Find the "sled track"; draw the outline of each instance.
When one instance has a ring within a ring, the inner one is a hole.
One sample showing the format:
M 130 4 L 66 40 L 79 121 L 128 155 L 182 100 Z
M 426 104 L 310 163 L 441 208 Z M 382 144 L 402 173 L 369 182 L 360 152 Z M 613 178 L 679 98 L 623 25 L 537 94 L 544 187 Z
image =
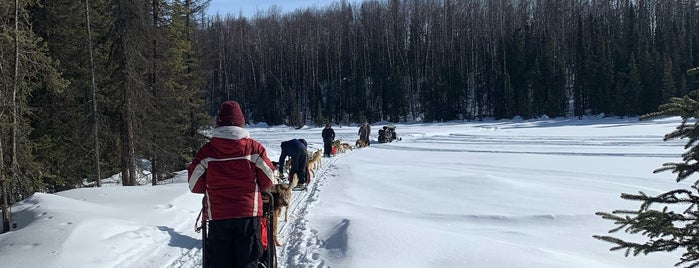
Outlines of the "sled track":
M 320 263 L 322 268 L 322 261 L 318 260 L 318 256 L 308 249 L 309 243 L 313 243 L 313 241 L 305 241 L 303 237 L 309 237 L 304 234 L 314 232 L 306 226 L 307 222 L 306 215 L 308 210 L 318 200 L 318 196 L 321 190 L 328 178 L 331 170 L 335 169 L 334 164 L 343 154 L 339 154 L 333 157 L 322 159 L 322 166 L 320 170 L 316 171 L 316 176 L 312 178 L 311 182 L 306 191 L 294 191 L 291 204 L 289 208 L 289 221 L 285 222 L 282 214 L 279 221 L 278 234 L 280 242 L 284 244 L 277 250 L 279 267 L 296 267 L 300 264 L 311 262 Z

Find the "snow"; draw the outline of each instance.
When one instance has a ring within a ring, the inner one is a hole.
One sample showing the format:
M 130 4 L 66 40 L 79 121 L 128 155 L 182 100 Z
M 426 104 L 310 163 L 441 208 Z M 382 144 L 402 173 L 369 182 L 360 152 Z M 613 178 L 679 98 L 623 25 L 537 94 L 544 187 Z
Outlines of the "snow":
M 652 174 L 653 170 L 668 162 L 679 162 L 685 141 L 663 141 L 663 135 L 673 130 L 680 122 L 679 117 L 640 122 L 636 119 L 587 118 L 583 120 L 563 119 L 517 120 L 396 124 L 396 131 L 401 140 L 386 145 L 375 142 L 380 124 L 372 125 L 372 146 L 325 159 L 306 192 L 294 192 L 288 222 L 280 221 L 280 237 L 284 245 L 278 251 L 280 267 L 670 267 L 679 260 L 680 252 L 624 257 L 623 251 L 609 252 L 611 244 L 594 239 L 592 235 L 603 235 L 616 226 L 610 221 L 601 219 L 595 212 L 619 209 L 637 209 L 640 203 L 621 199 L 619 194 L 643 192 L 653 194 L 686 187 L 690 182 L 678 184 L 671 172 Z M 154 186 L 83 188 L 51 194 L 37 193 L 12 207 L 14 230 L 0 235 L 0 258 L 3 267 L 201 267 L 200 235 L 193 230 L 201 204 L 201 195 L 189 193 L 185 171 L 161 185 Z M 311 151 L 322 147 L 321 128 L 307 127 L 299 129 L 259 124 L 248 128 L 252 137 L 264 144 L 272 160 L 278 159 L 281 141 L 296 138 L 307 139 Z M 355 126 L 334 126 L 339 139 L 354 145 L 359 128 Z M 621 237 L 643 242 L 643 237 L 617 233 Z

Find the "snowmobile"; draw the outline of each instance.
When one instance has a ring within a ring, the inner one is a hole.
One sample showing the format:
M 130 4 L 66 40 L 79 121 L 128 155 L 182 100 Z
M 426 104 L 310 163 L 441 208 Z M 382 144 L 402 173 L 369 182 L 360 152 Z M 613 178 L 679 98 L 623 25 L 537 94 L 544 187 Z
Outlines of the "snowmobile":
M 278 265 L 274 240 L 273 226 L 274 222 L 274 198 L 272 194 L 268 192 L 263 192 L 263 195 L 267 197 L 263 205 L 263 217 L 261 221 L 262 229 L 261 227 L 263 233 L 261 237 L 264 250 L 262 255 L 259 260 L 258 268 L 277 268 Z M 202 203 L 202 209 L 199 215 L 201 218 L 201 226 L 195 226 L 195 230 L 202 233 L 202 268 L 211 268 L 208 254 L 208 229 L 207 231 L 208 223 L 206 216 L 206 201 L 204 196 Z
M 380 143 L 389 143 L 396 139 L 397 137 L 395 130 L 395 126 L 390 125 L 392 126 L 385 126 L 381 129 L 379 130 L 378 141 Z

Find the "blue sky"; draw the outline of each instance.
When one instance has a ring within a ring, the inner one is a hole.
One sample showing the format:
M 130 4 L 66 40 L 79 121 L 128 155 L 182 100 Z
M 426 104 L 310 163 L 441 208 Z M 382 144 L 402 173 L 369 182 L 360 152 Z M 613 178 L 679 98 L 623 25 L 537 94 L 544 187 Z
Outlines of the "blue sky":
M 266 12 L 270 7 L 275 5 L 281 8 L 282 13 L 291 12 L 299 8 L 314 7 L 320 8 L 328 5 L 334 2 L 333 0 L 211 0 L 207 14 L 213 15 L 219 13 L 222 15 L 230 14 L 236 16 L 242 13 L 243 16 L 250 17 L 254 16 L 258 10 L 264 12 Z

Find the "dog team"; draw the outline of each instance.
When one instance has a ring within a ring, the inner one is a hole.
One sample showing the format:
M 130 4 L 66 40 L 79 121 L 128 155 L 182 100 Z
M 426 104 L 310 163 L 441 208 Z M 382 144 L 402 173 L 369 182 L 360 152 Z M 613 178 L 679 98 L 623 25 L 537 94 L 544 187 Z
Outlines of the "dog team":
M 239 103 L 235 101 L 224 101 L 217 114 L 211 139 L 198 150 L 188 169 L 189 188 L 191 192 L 204 194 L 202 213 L 202 222 L 208 224 L 205 258 L 212 267 L 256 267 L 263 251 L 268 245 L 260 242 L 260 235 L 266 226 L 263 216 L 263 199 L 261 191 L 269 191 L 274 196 L 273 238 L 276 245 L 281 245 L 276 229 L 282 209 L 286 210 L 284 220 L 288 222 L 288 209 L 291 204 L 293 190 L 305 190 L 315 172 L 321 168 L 323 155 L 329 157 L 333 154 L 342 153 L 353 148 L 348 144 L 335 139 L 335 133 L 330 124 L 326 125 L 322 132 L 324 147 L 311 153 L 307 152 L 307 142 L 303 139 L 294 139 L 282 142 L 279 161 L 274 163 L 268 158 L 264 146 L 256 140 L 251 138 L 249 133 L 245 128 L 245 118 Z M 364 147 L 369 145 L 370 126 L 365 121 L 360 128 L 356 147 Z
M 324 150 L 323 147 L 312 152 L 308 152 L 308 143 L 303 139 L 294 139 L 282 142 L 281 145 L 282 151 L 278 162 L 273 162 L 277 171 L 278 176 L 281 181 L 288 177 L 288 181 L 275 184 L 270 191 L 278 202 L 275 202 L 274 215 L 274 241 L 277 246 L 281 245 L 278 238 L 277 228 L 282 209 L 284 210 L 284 220 L 288 222 L 288 211 L 294 190 L 305 190 L 312 177 L 315 177 L 315 172 L 322 168 L 322 160 L 323 156 L 329 157 L 338 153 L 344 153 L 348 150 L 353 150 L 352 146 L 339 140 L 334 140 L 335 134 L 330 124 L 327 124 L 322 134 L 325 146 L 327 147 L 326 141 L 331 141 L 330 153 L 323 154 Z M 369 146 L 369 139 L 370 129 L 368 123 L 364 122 L 360 128 L 358 133 L 359 137 L 355 146 L 359 148 Z M 288 175 L 283 171 L 287 171 Z

